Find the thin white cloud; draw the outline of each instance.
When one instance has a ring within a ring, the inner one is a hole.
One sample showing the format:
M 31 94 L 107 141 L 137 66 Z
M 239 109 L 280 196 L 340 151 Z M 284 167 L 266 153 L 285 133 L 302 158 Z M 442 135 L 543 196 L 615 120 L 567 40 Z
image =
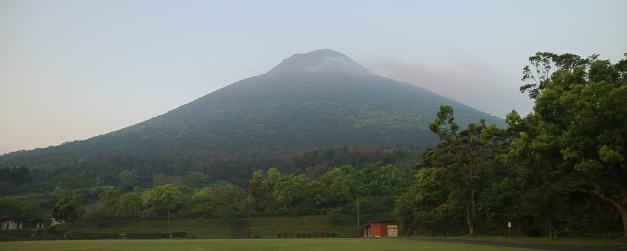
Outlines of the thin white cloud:
M 376 57 L 365 64 L 372 70 L 384 76 L 417 85 L 480 110 L 502 118 L 513 109 L 524 115 L 531 111 L 532 103 L 527 96 L 519 92 L 518 88 L 521 84 L 519 77 L 511 75 L 472 60 L 460 61 L 448 65 L 440 66 L 430 65 L 420 62 L 409 62 L 391 57 Z

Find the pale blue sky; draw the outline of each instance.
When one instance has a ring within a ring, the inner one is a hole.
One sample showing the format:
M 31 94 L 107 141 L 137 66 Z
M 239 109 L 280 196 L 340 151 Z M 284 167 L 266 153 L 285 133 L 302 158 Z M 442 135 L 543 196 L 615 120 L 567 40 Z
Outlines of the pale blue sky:
M 290 55 L 325 48 L 341 52 L 374 71 L 389 77 L 413 83 L 500 117 L 513 108 L 525 114 L 532 109 L 526 96 L 518 92 L 520 73 L 528 57 L 538 51 L 569 52 L 587 56 L 595 52 L 616 63 L 627 50 L 627 1 L 314 1 L 101 1 L 57 1 L 0 0 L 0 153 L 59 144 L 65 141 L 87 138 L 122 128 L 161 114 L 240 79 L 263 73 Z

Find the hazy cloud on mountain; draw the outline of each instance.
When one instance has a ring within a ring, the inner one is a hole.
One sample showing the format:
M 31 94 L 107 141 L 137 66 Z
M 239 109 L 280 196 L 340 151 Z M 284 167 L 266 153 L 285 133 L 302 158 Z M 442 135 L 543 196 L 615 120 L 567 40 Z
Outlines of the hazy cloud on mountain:
M 416 61 L 411 62 L 392 57 L 375 57 L 367 63 L 368 67 L 380 74 L 394 79 L 411 83 L 422 87 L 498 117 L 504 118 L 507 113 L 514 109 L 521 114 L 526 114 L 531 111 L 532 103 L 525 94 L 520 93 L 518 89 L 521 84 L 520 77 L 500 71 L 492 67 L 468 60 L 454 62 L 449 65 L 431 65 Z

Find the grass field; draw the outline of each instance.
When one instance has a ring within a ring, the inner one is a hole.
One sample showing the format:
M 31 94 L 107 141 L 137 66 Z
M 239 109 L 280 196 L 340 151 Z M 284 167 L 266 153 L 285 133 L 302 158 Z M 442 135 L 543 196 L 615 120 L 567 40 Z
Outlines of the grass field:
M 235 239 L 189 240 L 79 240 L 0 242 L 0 250 L 22 251 L 39 250 L 53 251 L 60 250 L 83 250 L 87 251 L 106 250 L 114 250 L 118 251 L 129 250 L 144 250 L 148 251 L 159 250 L 183 250 L 187 251 L 208 250 L 222 251 L 227 250 L 252 250 L 256 251 L 275 250 L 297 250 L 301 251 L 326 250 L 355 250 L 359 251 L 382 250 L 471 250 L 516 250 L 520 251 L 528 249 L 462 244 L 456 244 L 433 242 L 426 242 L 397 239 L 368 239 L 328 238 L 326 239 L 245 239 L 239 240 Z
M 621 238 L 613 239 L 591 238 L 572 237 L 555 239 L 549 239 L 545 237 L 520 237 L 522 236 L 507 238 L 500 236 L 492 236 L 476 235 L 472 237 L 465 236 L 457 237 L 448 237 L 450 239 L 476 240 L 497 242 L 520 243 L 548 244 L 555 245 L 589 246 L 604 247 L 618 247 L 627 248 L 627 240 Z M 439 238 L 437 237 L 428 237 L 431 238 Z

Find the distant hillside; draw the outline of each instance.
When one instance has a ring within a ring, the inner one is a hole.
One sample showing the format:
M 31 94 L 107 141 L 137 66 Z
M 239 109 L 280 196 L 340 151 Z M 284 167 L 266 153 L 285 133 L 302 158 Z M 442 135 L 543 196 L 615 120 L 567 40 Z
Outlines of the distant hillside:
M 82 141 L 73 142 L 49 148 L 17 152 L 0 156 L 0 165 L 17 165 L 25 163 L 30 167 L 53 167 L 60 161 L 71 159 L 82 159 L 89 163 L 89 159 L 125 156 L 116 160 L 104 161 L 119 169 L 128 169 L 142 165 L 142 159 L 159 157 L 191 154 L 221 156 L 228 161 L 224 156 L 253 156 L 267 154 L 296 152 L 306 150 L 352 146 L 426 146 L 435 143 L 437 139 L 428 129 L 428 124 L 433 121 L 440 105 L 451 105 L 455 110 L 455 117 L 460 125 L 483 118 L 492 123 L 503 124 L 503 120 L 416 86 L 382 77 L 372 73 L 343 54 L 330 50 L 319 50 L 304 54 L 298 54 L 286 59 L 267 73 L 239 81 L 159 116 L 126 128 Z M 171 160 L 164 160 L 163 166 L 172 165 Z M 203 163 L 190 163 L 197 169 Z

